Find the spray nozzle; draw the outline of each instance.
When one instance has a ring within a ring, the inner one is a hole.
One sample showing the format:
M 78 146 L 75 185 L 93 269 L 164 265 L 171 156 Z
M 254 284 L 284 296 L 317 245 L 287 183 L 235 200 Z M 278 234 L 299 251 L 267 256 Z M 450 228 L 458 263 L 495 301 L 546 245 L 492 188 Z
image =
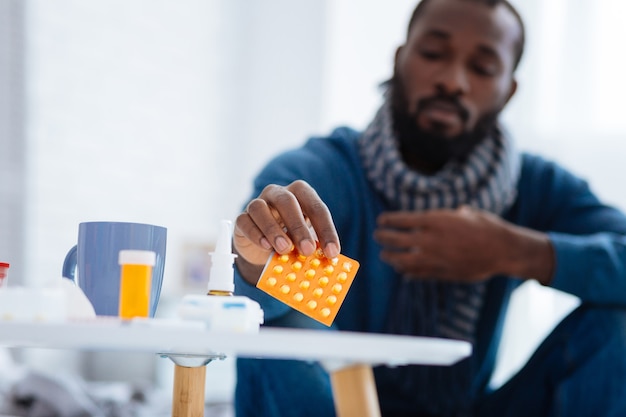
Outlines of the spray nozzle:
M 210 252 L 211 258 L 211 265 L 209 275 L 208 288 L 209 292 L 214 291 L 232 293 L 234 290 L 234 283 L 233 266 L 236 255 L 232 253 L 231 245 L 232 235 L 232 229 L 231 222 L 227 220 L 222 220 L 219 233 L 214 252 Z

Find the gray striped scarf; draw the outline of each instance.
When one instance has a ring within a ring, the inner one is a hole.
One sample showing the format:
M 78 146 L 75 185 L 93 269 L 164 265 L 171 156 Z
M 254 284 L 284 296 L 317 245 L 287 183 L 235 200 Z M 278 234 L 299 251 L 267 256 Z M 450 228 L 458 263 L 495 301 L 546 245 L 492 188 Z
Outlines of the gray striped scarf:
M 407 166 L 400 155 L 399 142 L 394 133 L 390 105 L 387 100 L 359 140 L 360 152 L 367 176 L 373 186 L 383 197 L 392 209 L 421 211 L 451 208 L 467 205 L 494 213 L 501 214 L 511 206 L 516 196 L 516 185 L 519 174 L 520 160 L 510 140 L 497 130 L 474 148 L 464 163 L 450 162 L 434 175 L 422 175 Z M 419 280 L 406 278 L 401 281 L 390 306 L 388 332 L 393 333 L 460 339 L 474 343 L 477 322 L 484 298 L 486 283 L 471 284 L 442 282 L 427 279 Z M 396 373 L 410 396 L 423 395 L 432 412 L 444 414 L 446 408 L 460 405 L 435 405 L 433 395 L 441 394 L 443 401 L 465 402 L 460 399 L 468 387 L 471 370 L 416 367 L 407 367 L 413 369 L 408 373 Z M 432 392 L 424 388 L 425 384 L 438 392 Z M 434 382 L 441 386 L 432 388 Z

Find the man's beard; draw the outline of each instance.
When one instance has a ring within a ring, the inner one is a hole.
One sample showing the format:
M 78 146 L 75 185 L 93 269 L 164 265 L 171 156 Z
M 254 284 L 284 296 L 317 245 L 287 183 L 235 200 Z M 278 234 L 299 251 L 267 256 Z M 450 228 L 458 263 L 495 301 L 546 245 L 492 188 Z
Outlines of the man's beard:
M 501 108 L 489 112 L 480 117 L 474 129 L 465 131 L 455 136 L 446 136 L 435 127 L 431 130 L 422 129 L 417 122 L 419 114 L 431 101 L 443 101 L 455 106 L 464 122 L 468 119 L 468 112 L 460 103 L 457 97 L 441 92 L 434 96 L 423 99 L 417 103 L 416 112 L 411 113 L 407 112 L 408 105 L 403 93 L 401 84 L 397 76 L 390 80 L 389 91 L 392 104 L 392 117 L 394 131 L 399 141 L 401 155 L 407 164 L 419 167 L 427 173 L 434 173 L 450 161 L 464 162 L 478 143 L 482 141 L 494 131 Z

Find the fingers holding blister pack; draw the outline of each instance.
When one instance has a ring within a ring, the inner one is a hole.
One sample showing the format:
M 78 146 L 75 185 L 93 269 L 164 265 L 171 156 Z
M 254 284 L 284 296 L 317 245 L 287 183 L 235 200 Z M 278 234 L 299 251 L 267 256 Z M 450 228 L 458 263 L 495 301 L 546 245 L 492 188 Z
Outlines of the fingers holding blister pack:
M 277 253 L 273 253 L 266 265 L 257 284 L 258 288 L 304 314 L 328 326 L 332 324 L 345 298 L 359 267 L 359 263 L 355 260 L 340 254 L 334 258 L 326 258 L 319 246 L 311 256 L 300 255 L 297 250 L 281 255 Z

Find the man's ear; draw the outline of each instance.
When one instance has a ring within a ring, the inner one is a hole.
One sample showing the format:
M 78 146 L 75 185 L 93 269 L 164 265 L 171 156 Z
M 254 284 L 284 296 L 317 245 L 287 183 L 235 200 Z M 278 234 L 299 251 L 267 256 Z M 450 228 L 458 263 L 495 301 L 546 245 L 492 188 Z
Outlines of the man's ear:
M 397 68 L 400 55 L 403 49 L 404 45 L 400 45 L 396 50 L 394 58 L 394 67 Z
M 505 104 L 507 104 L 514 95 L 517 90 L 518 85 L 517 80 L 513 77 L 511 80 L 511 84 L 509 90 L 508 95 L 506 99 Z

